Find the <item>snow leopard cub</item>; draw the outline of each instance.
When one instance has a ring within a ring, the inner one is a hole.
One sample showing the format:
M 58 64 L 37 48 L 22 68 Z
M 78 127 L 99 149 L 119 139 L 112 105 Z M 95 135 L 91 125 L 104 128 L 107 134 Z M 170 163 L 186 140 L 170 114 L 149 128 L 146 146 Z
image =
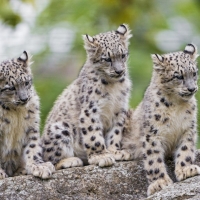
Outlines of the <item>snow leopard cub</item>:
M 19 58 L 5 61 L 0 64 L 0 179 L 20 174 L 21 173 L 31 174 L 43 178 L 49 178 L 54 170 L 54 166 L 49 162 L 45 163 L 42 159 L 42 148 L 40 142 L 39 125 L 40 121 L 39 110 L 39 99 L 34 89 L 32 82 L 32 77 L 28 55 L 25 50 Z
M 198 77 L 197 72 L 198 70 L 196 60 L 198 56 L 196 47 L 192 44 L 188 44 L 183 51 L 160 55 L 156 54 L 152 55 L 153 64 L 153 74 L 150 84 L 145 93 L 144 98 L 135 111 L 131 111 L 129 117 L 129 122 L 125 131 L 122 143 L 122 148 L 128 150 L 132 153 L 132 158 L 140 157 L 142 154 L 144 161 L 144 166 L 149 184 L 147 194 L 150 195 L 173 183 L 167 172 L 164 161 L 165 157 L 173 155 L 175 163 L 175 174 L 178 181 L 200 174 L 200 167 L 193 164 L 195 159 L 195 145 L 197 138 L 197 103 L 194 95 L 198 89 L 197 81 Z
M 46 121 L 43 137 L 44 161 L 50 161 L 59 169 L 76 166 L 82 166 L 83 163 L 96 164 L 102 167 L 112 165 L 117 160 L 128 160 L 130 155 L 119 150 L 121 143 L 122 132 L 127 111 L 131 86 L 131 82 L 128 75 L 127 64 L 129 38 L 131 37 L 130 31 L 126 25 L 120 25 L 117 30 L 99 34 L 93 37 L 86 35 L 83 37 L 87 54 L 87 60 L 80 73 L 77 79 L 67 88 L 63 92 L 56 102 Z

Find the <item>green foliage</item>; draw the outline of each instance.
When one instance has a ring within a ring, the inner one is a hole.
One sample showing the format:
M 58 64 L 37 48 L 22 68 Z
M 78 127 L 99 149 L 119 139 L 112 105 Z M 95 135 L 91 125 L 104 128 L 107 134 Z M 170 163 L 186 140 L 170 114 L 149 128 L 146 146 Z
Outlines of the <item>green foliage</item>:
M 127 23 L 132 31 L 133 35 L 131 39 L 129 65 L 130 76 L 133 82 L 133 86 L 130 106 L 135 108 L 142 99 L 144 92 L 150 81 L 152 69 L 152 62 L 150 56 L 153 53 L 166 53 L 158 47 L 155 39 L 157 34 L 161 31 L 172 29 L 171 19 L 176 18 L 184 19 L 192 26 L 191 30 L 179 29 L 176 33 L 180 34 L 190 31 L 196 36 L 196 42 L 200 41 L 198 37 L 200 32 L 200 0 L 150 0 L 87 0 L 50 0 L 47 6 L 44 10 L 37 18 L 35 26 L 32 31 L 39 34 L 43 31 L 47 36 L 45 39 L 48 40 L 48 35 L 52 28 L 59 25 L 72 30 L 74 34 L 72 50 L 65 55 L 66 59 L 57 61 L 57 71 L 54 75 L 46 67 L 45 76 L 50 78 L 44 78 L 44 73 L 40 73 L 39 68 L 43 65 L 47 65 L 43 58 L 47 60 L 58 55 L 53 54 L 48 45 L 40 52 L 40 56 L 34 56 L 34 70 L 36 88 L 41 98 L 41 106 L 42 126 L 47 115 L 57 97 L 71 80 L 76 78 L 67 74 L 67 78 L 64 78 L 63 71 L 58 67 L 61 65 L 68 69 L 67 73 L 75 74 L 74 70 L 78 72 L 79 65 L 85 63 L 85 52 L 83 48 L 83 44 L 81 35 L 86 34 L 93 35 L 111 30 L 115 30 L 121 23 Z M 0 0 L 0 19 L 13 27 L 21 21 L 20 15 L 14 12 L 8 0 Z M 188 43 L 193 42 L 193 38 L 186 38 L 180 46 L 184 47 Z M 35 0 L 21 0 L 21 2 L 30 3 L 35 6 Z M 197 98 L 200 101 L 200 95 L 198 91 Z M 181 47 L 175 50 L 181 50 Z M 174 41 L 170 41 L 172 45 Z M 197 120 L 200 122 L 200 118 Z M 171 39 L 169 35 L 169 40 Z
M 22 21 L 22 19 L 19 13 L 15 12 L 12 7 L 9 0 L 1 0 L 0 3 L 0 20 L 4 23 L 12 27 L 14 27 Z M 17 0 L 20 1 L 34 5 L 35 1 L 36 0 Z
M 45 121 L 46 117 L 52 106 L 53 108 L 53 104 L 55 100 L 60 95 L 61 91 L 65 88 L 67 84 L 66 81 L 61 80 L 55 77 L 49 77 L 45 78 L 37 78 L 34 80 L 34 84 L 37 92 L 40 97 L 41 97 L 40 101 L 41 107 L 41 129 L 42 131 Z
M 0 19 L 5 23 L 9 25 L 14 27 L 15 26 L 20 22 L 21 22 L 21 19 L 20 15 L 19 15 L 13 11 L 10 5 L 8 0 L 1 0 L 0 3 Z
M 39 26 L 50 26 L 58 23 L 65 22 L 69 23 L 76 34 L 76 37 L 74 41 L 74 51 L 80 51 L 80 45 L 82 42 L 80 35 L 88 33 L 86 34 L 94 35 L 100 32 L 104 32 L 109 30 L 116 29 L 120 24 L 125 23 L 129 24 L 132 30 L 134 30 L 134 41 L 141 44 L 146 44 L 146 47 L 153 43 L 150 36 L 153 34 L 152 30 L 152 26 L 159 28 L 167 27 L 166 21 L 161 12 L 156 12 L 154 5 L 154 1 L 142 0 L 117 0 L 119 1 L 111 0 L 110 1 L 104 0 L 99 1 L 93 0 L 60 0 L 59 3 L 57 1 L 51 0 L 49 4 L 42 14 L 39 17 L 37 21 Z M 155 44 L 153 48 L 155 50 Z
M 198 20 L 200 16 L 200 1 L 191 1 L 187 0 L 183 1 L 178 0 L 174 1 L 152 0 L 154 1 L 142 0 L 109 0 L 111 1 L 103 0 L 98 1 L 92 0 L 63 0 L 57 1 L 51 0 L 49 4 L 37 19 L 37 27 L 47 27 L 64 22 L 70 25 L 75 34 L 75 39 L 71 53 L 76 54 L 78 59 L 85 60 L 83 51 L 81 34 L 85 34 L 94 35 L 103 32 L 116 29 L 120 23 L 128 23 L 133 32 L 133 38 L 131 39 L 129 65 L 130 74 L 133 84 L 132 95 L 131 97 L 130 106 L 135 108 L 142 99 L 144 92 L 150 81 L 152 69 L 152 62 L 150 56 L 153 53 L 166 53 L 160 51 L 157 46 L 155 40 L 155 35 L 162 30 L 169 30 L 171 25 L 168 20 L 174 17 L 184 17 L 194 26 L 198 29 L 200 28 L 200 24 Z M 199 92 L 196 97 L 200 99 Z M 46 98 L 43 94 L 41 98 Z M 181 44 L 184 48 L 185 43 Z M 192 41 L 184 41 L 187 43 Z M 72 61 L 76 64 L 76 60 Z

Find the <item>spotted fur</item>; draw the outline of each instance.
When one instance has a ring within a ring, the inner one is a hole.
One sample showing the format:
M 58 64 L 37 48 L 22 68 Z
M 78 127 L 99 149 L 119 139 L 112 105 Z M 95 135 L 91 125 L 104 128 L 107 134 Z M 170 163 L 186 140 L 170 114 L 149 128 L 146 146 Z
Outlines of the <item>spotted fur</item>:
M 46 123 L 44 130 L 43 139 L 44 157 L 45 161 L 50 161 L 59 169 L 75 166 L 81 166 L 83 163 L 96 164 L 102 167 L 112 165 L 117 160 L 129 159 L 129 155 L 119 151 L 121 143 L 122 132 L 124 125 L 125 118 L 128 107 L 129 96 L 131 85 L 128 74 L 126 62 L 128 55 L 128 41 L 131 36 L 127 25 L 121 25 L 116 31 L 112 31 L 105 33 L 101 33 L 95 36 L 84 35 L 83 37 L 87 54 L 87 60 L 80 73 L 77 79 L 68 87 L 64 91 L 58 99 L 48 117 Z
M 190 44 L 186 46 L 184 51 L 183 51 L 161 55 L 156 54 L 152 55 L 152 58 L 154 66 L 152 78 L 150 84 L 145 93 L 144 98 L 135 111 L 130 111 L 126 129 L 122 143 L 123 148 L 131 152 L 132 152 L 132 157 L 139 157 L 143 156 L 147 177 L 149 184 L 147 195 L 150 195 L 173 183 L 167 172 L 164 161 L 167 156 L 174 156 L 175 166 L 175 174 L 178 181 L 182 180 L 195 175 L 200 174 L 200 167 L 193 164 L 195 157 L 195 145 L 197 138 L 197 104 L 194 94 L 198 91 L 197 78 L 197 67 L 196 58 L 198 57 L 197 53 L 197 49 L 194 45 Z
M 39 125 L 40 121 L 39 112 L 39 99 L 32 84 L 32 76 L 27 52 L 24 52 L 20 58 L 5 61 L 0 64 L 0 179 L 17 174 L 21 172 L 44 178 L 48 178 L 54 170 L 54 166 L 50 163 L 44 163 L 42 159 L 42 148 L 40 142 Z

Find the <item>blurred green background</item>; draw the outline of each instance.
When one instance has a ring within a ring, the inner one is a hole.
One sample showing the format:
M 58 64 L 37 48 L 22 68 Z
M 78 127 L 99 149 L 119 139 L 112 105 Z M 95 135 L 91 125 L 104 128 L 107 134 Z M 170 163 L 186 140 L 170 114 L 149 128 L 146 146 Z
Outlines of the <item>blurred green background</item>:
M 55 100 L 62 90 L 76 78 L 80 69 L 84 63 L 86 58 L 86 54 L 84 49 L 81 35 L 86 34 L 93 35 L 111 30 L 116 30 L 119 25 L 123 23 L 127 23 L 132 31 L 133 36 L 131 39 L 129 65 L 130 74 L 133 84 L 132 94 L 130 102 L 130 106 L 135 108 L 142 99 L 144 92 L 150 81 L 152 69 L 152 64 L 150 54 L 155 53 L 164 53 L 182 50 L 185 45 L 192 42 L 200 48 L 200 0 L 122 0 L 28 0 L 0 0 L 0 61 L 10 58 L 19 56 L 25 50 L 29 51 L 33 56 L 32 60 L 34 61 L 32 68 L 34 75 L 34 82 L 39 95 L 41 99 L 41 115 L 42 119 L 41 126 L 42 131 L 45 119 Z M 196 96 L 200 99 L 199 91 Z M 200 141 L 197 146 L 200 148 Z

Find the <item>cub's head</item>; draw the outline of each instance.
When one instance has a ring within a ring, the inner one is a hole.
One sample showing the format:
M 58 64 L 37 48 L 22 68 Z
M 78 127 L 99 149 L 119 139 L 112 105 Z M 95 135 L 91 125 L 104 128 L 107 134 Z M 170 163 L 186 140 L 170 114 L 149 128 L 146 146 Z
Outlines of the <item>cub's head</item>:
M 198 72 L 197 64 L 196 60 L 198 56 L 197 52 L 197 48 L 196 46 L 192 44 L 188 44 L 183 51 L 165 54 L 163 55 L 154 54 L 153 53 L 152 58 L 154 65 L 154 73 L 159 76 L 154 76 L 157 80 L 157 84 L 161 84 L 161 86 L 167 93 L 175 95 L 179 98 L 183 99 L 184 100 L 188 100 L 197 92 L 198 88 L 197 82 L 198 76 L 197 72 Z
M 30 66 L 29 57 L 26 51 L 24 51 L 22 55 L 18 58 L 5 61 L 3 61 L 0 65 L 0 106 L 1 104 L 3 108 L 15 107 L 16 106 L 24 105 L 30 100 L 32 92 L 32 76 Z
M 83 38 L 85 44 L 84 46 L 86 50 L 88 59 L 92 64 L 94 68 L 95 69 L 99 71 L 99 73 L 109 79 L 118 80 L 123 77 L 126 71 L 126 62 L 128 55 L 128 50 L 129 40 L 131 37 L 130 31 L 128 28 L 128 26 L 123 24 L 119 26 L 117 30 L 99 34 L 94 36 L 84 35 Z

